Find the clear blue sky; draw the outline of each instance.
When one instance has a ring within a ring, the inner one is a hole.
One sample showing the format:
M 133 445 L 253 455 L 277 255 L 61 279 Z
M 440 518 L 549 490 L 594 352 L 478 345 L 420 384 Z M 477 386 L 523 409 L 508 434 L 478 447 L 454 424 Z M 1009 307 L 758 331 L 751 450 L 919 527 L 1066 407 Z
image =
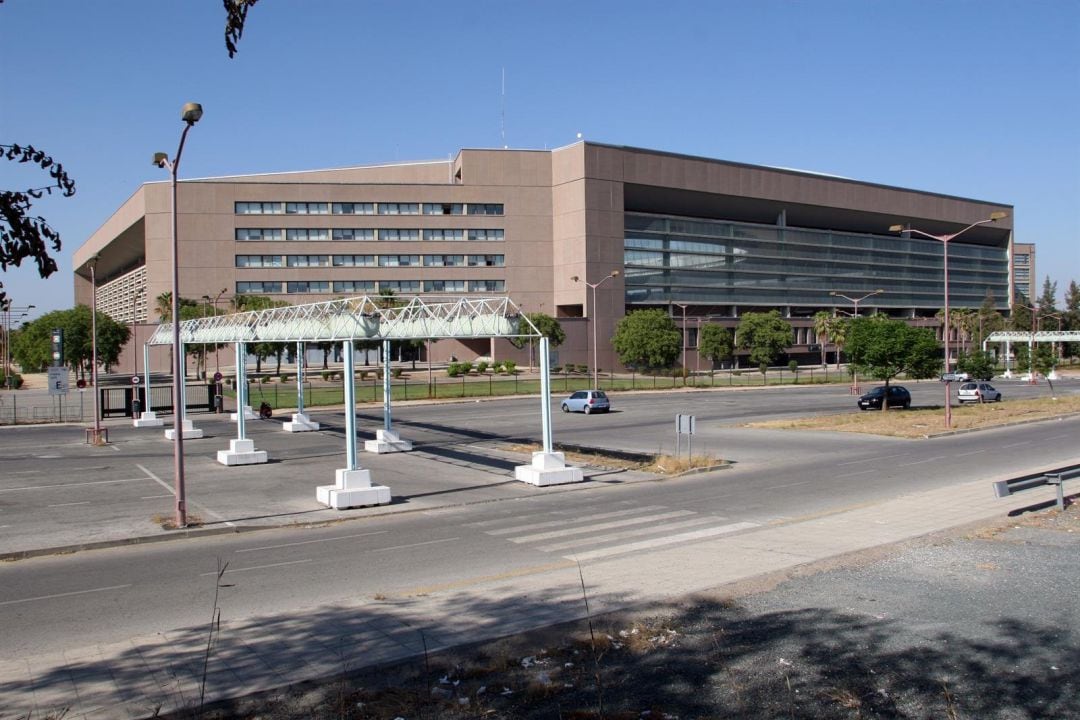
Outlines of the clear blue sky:
M 501 147 L 501 73 L 506 75 L 505 138 L 512 148 L 553 148 L 584 139 L 760 164 L 783 166 L 1015 205 L 1016 241 L 1038 243 L 1038 278 L 1050 275 L 1062 289 L 1080 274 L 1080 7 L 1076 0 L 981 0 L 655 1 L 624 0 L 468 1 L 263 0 L 251 11 L 238 56 L 229 61 L 224 46 L 221 0 L 87 2 L 72 0 L 8 0 L 0 5 L 1 140 L 35 144 L 63 163 L 78 185 L 74 198 L 45 198 L 35 206 L 64 237 L 59 272 L 44 282 L 26 265 L 0 276 L 16 305 L 35 304 L 42 311 L 72 304 L 71 254 L 144 181 L 167 178 L 149 163 L 154 150 L 174 153 L 181 128 L 179 109 L 187 100 L 203 103 L 205 116 L 189 137 L 180 177 L 272 172 L 448 157 L 462 147 Z M 0 188 L 23 188 L 39 181 L 23 167 L 0 162 Z

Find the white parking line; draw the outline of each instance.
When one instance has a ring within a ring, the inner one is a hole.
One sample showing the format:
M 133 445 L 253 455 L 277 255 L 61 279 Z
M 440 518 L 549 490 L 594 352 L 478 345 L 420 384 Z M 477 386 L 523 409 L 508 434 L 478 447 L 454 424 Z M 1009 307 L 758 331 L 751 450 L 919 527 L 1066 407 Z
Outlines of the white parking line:
M 167 494 L 151 496 L 143 496 L 139 498 L 143 500 L 167 498 L 176 496 L 172 493 Z
M 48 484 L 37 486 L 23 486 L 11 488 L 0 488 L 0 492 L 8 492 L 34 490 L 45 490 L 59 488 L 65 488 L 85 486 L 143 481 L 148 478 L 126 478 L 96 481 L 91 481 L 75 483 L 55 484 Z
M 222 516 L 205 506 L 194 502 L 189 502 L 192 506 L 197 508 L 223 522 L 224 526 L 235 527 L 235 523 L 228 521 Z M 167 490 L 175 497 L 174 489 L 146 468 L 140 464 L 135 465 L 146 474 L 151 479 L 152 479 Z
M 461 539 L 457 537 L 443 539 L 423 542 L 404 545 L 382 548 L 373 549 L 368 552 L 384 552 L 428 545 L 451 542 Z
M 61 507 L 81 505 L 86 505 L 90 504 L 90 501 L 83 501 L 81 502 L 73 502 L 69 503 L 51 504 L 46 506 L 52 508 Z
M 131 583 L 122 585 L 112 586 L 99 588 L 48 595 L 0 602 L 0 606 L 5 606 L 37 601 L 46 600 L 92 593 L 122 589 L 131 587 Z
M 865 474 L 873 473 L 878 472 L 878 468 L 875 468 L 851 473 L 837 475 L 834 477 L 841 478 L 850 477 Z
M 303 560 L 291 561 L 239 568 L 227 568 L 225 574 L 228 575 L 235 573 L 285 566 L 308 563 L 313 559 L 305 559 Z M 218 575 L 217 571 L 208 572 L 200 573 L 199 577 Z

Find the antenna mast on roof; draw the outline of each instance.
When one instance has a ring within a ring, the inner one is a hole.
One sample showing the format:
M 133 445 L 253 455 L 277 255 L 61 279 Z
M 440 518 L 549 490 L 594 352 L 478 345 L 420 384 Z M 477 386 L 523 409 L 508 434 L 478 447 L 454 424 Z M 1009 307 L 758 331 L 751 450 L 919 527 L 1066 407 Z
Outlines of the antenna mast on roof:
M 506 141 L 505 120 L 505 105 L 506 93 L 505 70 L 505 66 L 502 69 L 502 82 L 501 105 L 501 136 L 503 148 L 507 149 Z

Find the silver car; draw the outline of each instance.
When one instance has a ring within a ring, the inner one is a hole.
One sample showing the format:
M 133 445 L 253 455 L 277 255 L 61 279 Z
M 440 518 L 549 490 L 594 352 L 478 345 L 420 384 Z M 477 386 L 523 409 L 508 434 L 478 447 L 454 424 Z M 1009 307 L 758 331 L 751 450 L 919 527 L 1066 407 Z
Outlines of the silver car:
M 971 402 L 1001 402 L 1002 394 L 987 382 L 968 382 L 961 385 L 958 390 L 958 400 L 960 403 Z
M 610 401 L 604 392 L 599 390 L 584 390 L 575 392 L 561 402 L 561 408 L 564 413 L 583 411 L 586 415 L 595 412 L 608 412 L 610 408 Z

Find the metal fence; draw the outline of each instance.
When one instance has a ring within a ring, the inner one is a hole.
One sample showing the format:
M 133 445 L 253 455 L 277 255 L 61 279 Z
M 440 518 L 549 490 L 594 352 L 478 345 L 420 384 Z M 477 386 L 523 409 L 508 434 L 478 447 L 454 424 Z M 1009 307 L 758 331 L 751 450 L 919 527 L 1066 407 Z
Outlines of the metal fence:
M 28 424 L 62 422 L 92 422 L 94 409 L 93 390 L 76 390 L 65 395 L 51 395 L 45 390 L 0 391 L 0 425 Z M 133 417 L 134 409 L 135 389 L 131 387 L 100 387 L 99 391 L 101 418 L 120 417 Z M 170 414 L 174 411 L 170 384 L 149 387 L 150 408 L 146 408 L 147 388 L 138 387 L 138 397 L 141 410 L 149 409 L 160 414 Z M 201 383 L 186 385 L 186 404 L 188 412 L 213 411 L 214 386 Z

